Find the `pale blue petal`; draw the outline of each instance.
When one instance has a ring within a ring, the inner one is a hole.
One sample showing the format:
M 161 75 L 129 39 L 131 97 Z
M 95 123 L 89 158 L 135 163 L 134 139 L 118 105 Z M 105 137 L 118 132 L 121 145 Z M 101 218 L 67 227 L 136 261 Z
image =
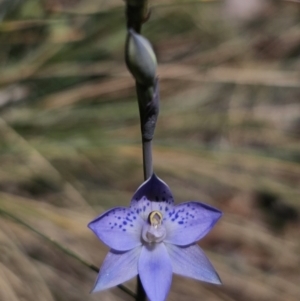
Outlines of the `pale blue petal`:
M 172 262 L 173 272 L 176 274 L 211 283 L 216 284 L 221 284 L 220 278 L 212 265 L 200 247 L 196 244 L 185 247 L 176 246 L 171 244 L 166 244 L 166 247 Z
M 163 243 L 158 243 L 151 246 L 152 247 L 144 246 L 143 245 L 138 264 L 138 270 L 141 281 L 147 295 L 150 301 L 165 301 L 170 288 L 172 279 L 172 268 L 171 261 L 165 246 Z
M 202 203 L 196 202 L 188 202 L 176 206 L 166 215 L 164 217 L 163 223 L 166 228 L 167 234 L 165 242 L 171 243 L 177 245 L 185 246 L 193 243 L 197 241 L 206 235 L 213 227 L 222 215 L 222 212 L 208 205 Z
M 162 212 L 170 210 L 173 206 L 174 201 L 173 196 L 168 185 L 159 178 L 154 174 L 138 188 L 133 197 L 131 203 L 131 209 L 138 213 L 145 220 L 147 220 L 148 216 L 151 211 L 158 210 L 162 211 Z
M 123 252 L 119 252 L 112 250 L 108 253 L 102 265 L 92 292 L 101 291 L 113 287 L 122 283 L 132 278 L 138 274 L 138 268 L 137 270 L 139 256 L 141 252 L 142 247 L 140 246 L 129 251 Z
M 136 212 L 127 208 L 118 207 L 110 210 L 104 213 L 100 216 L 88 224 L 88 226 L 97 236 L 101 240 L 107 245 L 111 248 L 118 251 L 126 251 L 136 247 L 142 244 L 141 239 L 142 225 L 143 227 L 144 222 Z

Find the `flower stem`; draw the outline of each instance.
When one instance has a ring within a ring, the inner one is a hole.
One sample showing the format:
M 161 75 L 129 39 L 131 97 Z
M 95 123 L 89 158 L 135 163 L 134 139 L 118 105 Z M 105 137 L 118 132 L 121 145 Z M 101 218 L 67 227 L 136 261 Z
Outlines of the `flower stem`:
M 139 276 L 137 278 L 137 290 L 136 301 L 145 301 L 147 297 Z
M 144 180 L 146 180 L 151 176 L 153 172 L 152 157 L 152 139 L 151 134 L 152 130 L 150 130 L 150 140 L 149 137 L 145 139 L 145 136 L 148 136 L 147 129 L 145 127 L 147 118 L 146 109 L 146 105 L 153 98 L 153 93 L 149 93 L 152 89 L 148 89 L 139 85 L 136 81 L 136 87 L 138 99 L 140 116 L 141 126 L 142 141 L 143 157 L 143 166 Z M 126 9 L 127 29 L 133 28 L 137 33 L 141 33 L 142 24 L 147 20 L 149 16 L 148 9 L 148 0 L 127 0 L 126 5 Z M 146 301 L 147 297 L 139 276 L 137 278 L 137 290 L 136 301 Z M 153 131 L 154 132 L 155 125 L 154 124 Z M 150 94 L 152 96 L 149 98 Z
M 11 213 L 7 211 L 0 208 L 0 215 L 6 216 L 25 227 L 53 245 L 67 255 L 73 258 L 90 269 L 98 273 L 99 273 L 99 268 L 94 265 L 83 259 L 80 256 L 51 238 L 39 231 Z M 137 295 L 129 289 L 123 285 L 118 285 L 119 290 L 120 289 L 132 297 L 136 299 Z
M 153 172 L 152 157 L 152 140 L 148 141 L 144 140 L 142 141 L 143 151 L 143 166 L 144 176 L 144 180 L 146 180 L 151 176 Z

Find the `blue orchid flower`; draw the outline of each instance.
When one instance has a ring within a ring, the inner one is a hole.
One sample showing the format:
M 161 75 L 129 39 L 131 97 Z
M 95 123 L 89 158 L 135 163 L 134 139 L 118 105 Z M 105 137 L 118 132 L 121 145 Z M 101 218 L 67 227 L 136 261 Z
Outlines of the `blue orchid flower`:
M 221 284 L 219 276 L 206 256 L 196 242 L 205 236 L 212 228 L 222 215 L 221 211 L 202 203 L 193 201 L 175 205 L 172 194 L 168 186 L 154 174 L 138 188 L 133 197 L 129 208 L 119 207 L 107 211 L 89 223 L 88 227 L 95 233 L 98 238 L 111 248 L 102 265 L 93 290 L 95 292 L 110 288 L 128 280 L 139 274 L 143 286 L 148 297 L 152 301 L 165 301 L 170 288 L 172 279 L 172 273 L 215 284 Z

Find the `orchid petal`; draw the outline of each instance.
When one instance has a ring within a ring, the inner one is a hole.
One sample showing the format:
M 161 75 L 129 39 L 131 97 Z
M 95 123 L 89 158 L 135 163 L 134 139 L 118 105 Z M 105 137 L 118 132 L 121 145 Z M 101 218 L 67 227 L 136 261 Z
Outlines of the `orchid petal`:
M 137 268 L 138 264 L 138 260 L 142 247 L 140 246 L 138 247 L 126 252 L 120 252 L 112 250 L 106 256 L 102 265 L 92 292 L 102 291 L 102 290 L 110 288 L 131 279 L 139 273 Z
M 163 243 L 159 243 L 149 246 L 144 246 L 143 245 L 138 264 L 138 270 L 142 284 L 148 297 L 152 301 L 164 301 L 166 298 L 170 288 L 172 279 L 172 268 L 171 261 L 165 246 Z
M 88 224 L 88 226 L 96 235 L 96 236 L 112 249 L 120 251 L 126 251 L 134 248 L 142 244 L 141 239 L 142 225 L 143 227 L 144 222 L 138 214 L 128 208 L 117 207 L 108 211 L 104 213 Z
M 173 201 L 173 196 L 168 185 L 159 178 L 154 174 L 138 188 L 133 197 L 131 203 L 131 209 L 138 213 L 145 220 L 147 220 L 148 216 L 151 211 L 158 210 L 162 211 L 169 210 L 169 208 L 173 207 L 174 199 Z
M 197 241 L 206 235 L 213 227 L 218 220 L 222 216 L 222 212 L 212 207 L 202 203 L 196 202 L 187 202 L 176 206 L 165 216 L 163 221 L 167 231 L 167 236 L 165 242 L 171 243 L 176 245 L 185 246 L 193 243 Z
M 172 262 L 173 272 L 176 274 L 211 283 L 216 284 L 221 284 L 220 278 L 211 263 L 202 250 L 199 246 L 195 244 L 185 247 L 181 247 L 174 245 L 170 244 L 166 244 L 166 247 Z

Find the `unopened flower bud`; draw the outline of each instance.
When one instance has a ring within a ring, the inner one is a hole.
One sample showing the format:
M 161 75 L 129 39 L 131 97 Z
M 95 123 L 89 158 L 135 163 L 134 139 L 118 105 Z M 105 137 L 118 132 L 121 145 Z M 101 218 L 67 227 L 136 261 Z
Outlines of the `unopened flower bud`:
M 141 35 L 137 34 L 133 29 L 129 29 L 128 33 L 125 52 L 126 63 L 128 68 L 137 82 L 143 85 L 148 86 L 153 86 L 156 75 L 156 70 L 157 64 L 156 57 L 151 45 L 148 40 Z

